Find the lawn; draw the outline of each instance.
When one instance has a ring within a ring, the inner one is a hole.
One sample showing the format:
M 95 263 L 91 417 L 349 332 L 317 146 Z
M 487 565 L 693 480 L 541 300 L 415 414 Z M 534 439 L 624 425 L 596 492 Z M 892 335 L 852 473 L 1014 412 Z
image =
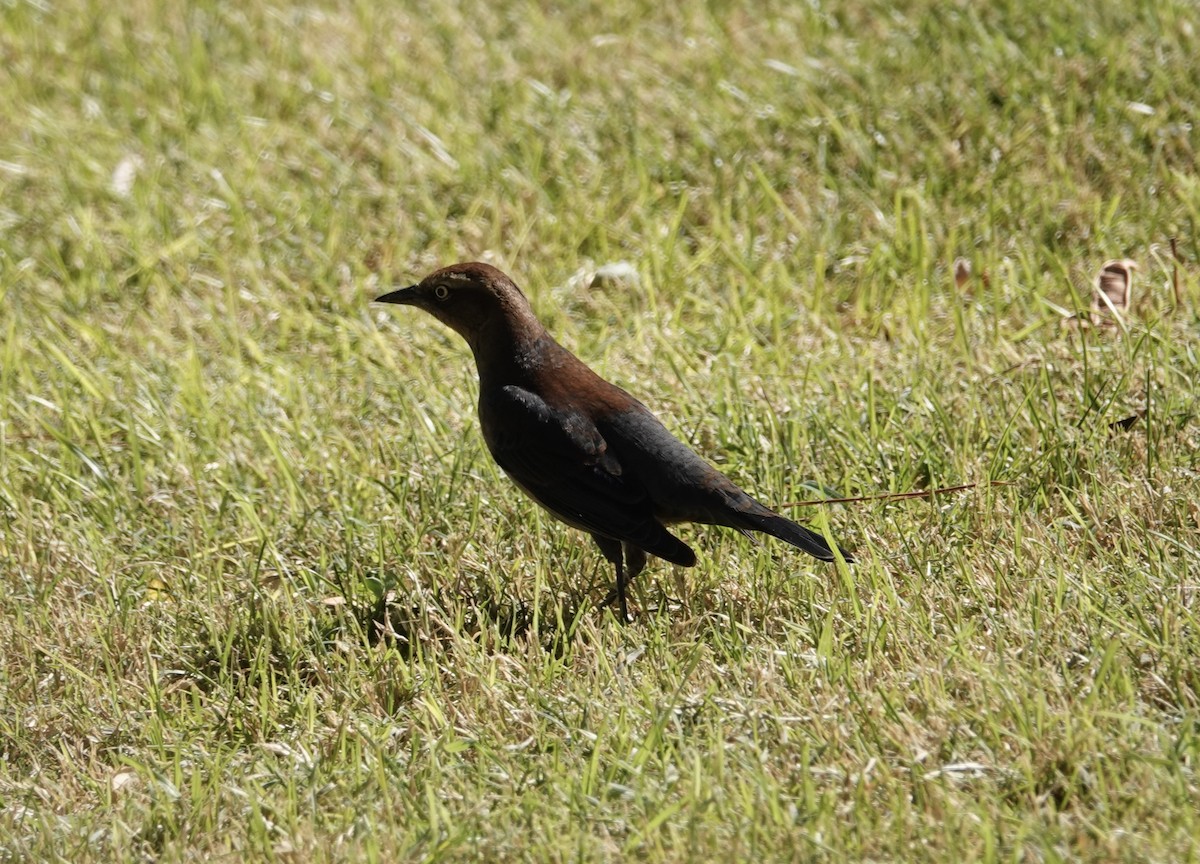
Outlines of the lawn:
M 8 0 L 0 19 L 0 861 L 890 861 L 1194 861 L 1200 858 L 1200 173 L 1200 11 L 1192 2 L 769 2 L 441 3 Z M 835 536 L 860 562 L 848 568 L 818 563 L 783 543 L 701 526 L 679 528 L 701 559 L 692 570 L 654 561 L 634 587 L 628 627 L 600 608 L 612 572 L 587 537 L 547 517 L 494 467 L 477 428 L 475 367 L 463 341 L 420 311 L 370 304 L 373 296 L 460 260 L 485 260 L 511 273 L 560 342 L 657 411 L 667 426 L 758 498 Z M 1125 257 L 1137 263 L 1130 307 L 1089 313 L 1100 266 Z

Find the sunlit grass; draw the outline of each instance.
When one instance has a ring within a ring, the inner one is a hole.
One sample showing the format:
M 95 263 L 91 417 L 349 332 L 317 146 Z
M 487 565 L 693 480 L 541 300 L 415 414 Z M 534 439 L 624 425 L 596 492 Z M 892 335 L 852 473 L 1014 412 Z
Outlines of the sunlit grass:
M 1196 419 L 1198 14 L 1191 4 L 960 4 L 596 4 L 176 4 L 139 0 L 121 5 L 16 3 L 0 6 L 0 770 L 0 855 L 17 860 L 844 860 L 1189 860 L 1198 854 L 1198 424 Z M 668 426 L 764 501 L 829 529 L 861 562 L 845 574 L 768 539 L 759 545 L 715 528 L 681 528 L 701 559 L 690 571 L 655 562 L 636 585 L 632 626 L 595 609 L 611 574 L 591 543 L 524 500 L 488 458 L 477 429 L 468 349 L 428 317 L 367 302 L 450 261 L 483 258 L 512 273 L 561 342 L 658 411 Z M 1089 308 L 1092 277 L 1107 258 L 1138 261 L 1133 309 L 1120 326 L 1079 328 L 1062 316 Z M 918 500 L 798 507 L 811 500 L 963 485 L 974 489 Z M 629 262 L 637 278 L 592 283 L 597 267 Z M 974 274 L 959 290 L 951 266 L 961 256 Z

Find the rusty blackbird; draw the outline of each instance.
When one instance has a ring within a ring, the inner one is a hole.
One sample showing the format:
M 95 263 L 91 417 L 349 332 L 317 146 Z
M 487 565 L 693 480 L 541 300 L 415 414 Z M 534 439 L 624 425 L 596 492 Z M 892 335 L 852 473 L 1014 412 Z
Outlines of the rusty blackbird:
M 480 381 L 479 416 L 485 443 L 496 462 L 520 488 L 558 519 L 591 535 L 607 560 L 615 566 L 615 595 L 623 622 L 628 620 L 626 586 L 645 566 L 647 553 L 685 567 L 696 564 L 695 552 L 664 527 L 676 522 L 696 522 L 770 534 L 826 562 L 835 557 L 824 537 L 764 507 L 671 434 L 641 402 L 602 378 L 555 341 L 535 316 L 526 297 L 508 275 L 485 263 L 461 263 L 438 270 L 415 285 L 383 294 L 376 301 L 420 307 L 463 336 L 473 352 Z

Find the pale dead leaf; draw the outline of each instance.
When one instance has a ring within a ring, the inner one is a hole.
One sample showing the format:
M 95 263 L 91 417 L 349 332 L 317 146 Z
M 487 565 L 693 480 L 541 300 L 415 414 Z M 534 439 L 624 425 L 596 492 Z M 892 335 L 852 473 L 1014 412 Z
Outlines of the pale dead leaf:
M 113 774 L 110 778 L 110 788 L 114 793 L 118 793 L 131 787 L 137 783 L 139 779 L 136 773 L 127 769 L 120 769 Z
M 1104 264 L 1096 278 L 1093 300 L 1093 310 L 1099 313 L 1123 313 L 1129 309 L 1132 299 L 1133 271 L 1138 265 L 1131 259 L 1109 260 Z
M 607 286 L 623 282 L 635 287 L 640 284 L 640 276 L 636 268 L 632 263 L 625 261 L 618 261 L 606 264 L 597 268 L 591 279 L 590 287 L 594 288 Z
M 122 158 L 113 171 L 110 181 L 110 190 L 116 196 L 122 198 L 128 198 L 131 193 L 135 179 L 143 163 L 141 157 L 135 154 L 129 154 Z

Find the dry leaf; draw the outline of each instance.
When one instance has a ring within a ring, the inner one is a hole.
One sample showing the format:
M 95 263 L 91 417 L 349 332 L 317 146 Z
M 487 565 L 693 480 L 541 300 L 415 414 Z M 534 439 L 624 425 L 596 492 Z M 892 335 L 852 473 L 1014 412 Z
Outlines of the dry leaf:
M 954 276 L 956 287 L 962 289 L 966 283 L 970 280 L 971 274 L 971 264 L 966 258 L 960 257 L 954 261 Z
M 138 782 L 139 778 L 137 774 L 131 770 L 122 768 L 110 776 L 110 788 L 114 793 L 118 793 L 130 788 Z
M 116 197 L 123 198 L 130 197 L 136 177 L 143 164 L 141 157 L 134 154 L 129 154 L 122 158 L 113 170 L 110 180 L 109 189 Z
M 635 287 L 640 284 L 640 276 L 635 266 L 627 261 L 618 261 L 606 264 L 597 268 L 590 282 L 590 287 L 594 288 L 607 286 L 623 282 Z
M 1131 304 L 1132 296 L 1133 270 L 1137 267 L 1136 262 L 1129 259 L 1107 261 L 1096 278 L 1093 308 L 1098 313 L 1127 311 Z

